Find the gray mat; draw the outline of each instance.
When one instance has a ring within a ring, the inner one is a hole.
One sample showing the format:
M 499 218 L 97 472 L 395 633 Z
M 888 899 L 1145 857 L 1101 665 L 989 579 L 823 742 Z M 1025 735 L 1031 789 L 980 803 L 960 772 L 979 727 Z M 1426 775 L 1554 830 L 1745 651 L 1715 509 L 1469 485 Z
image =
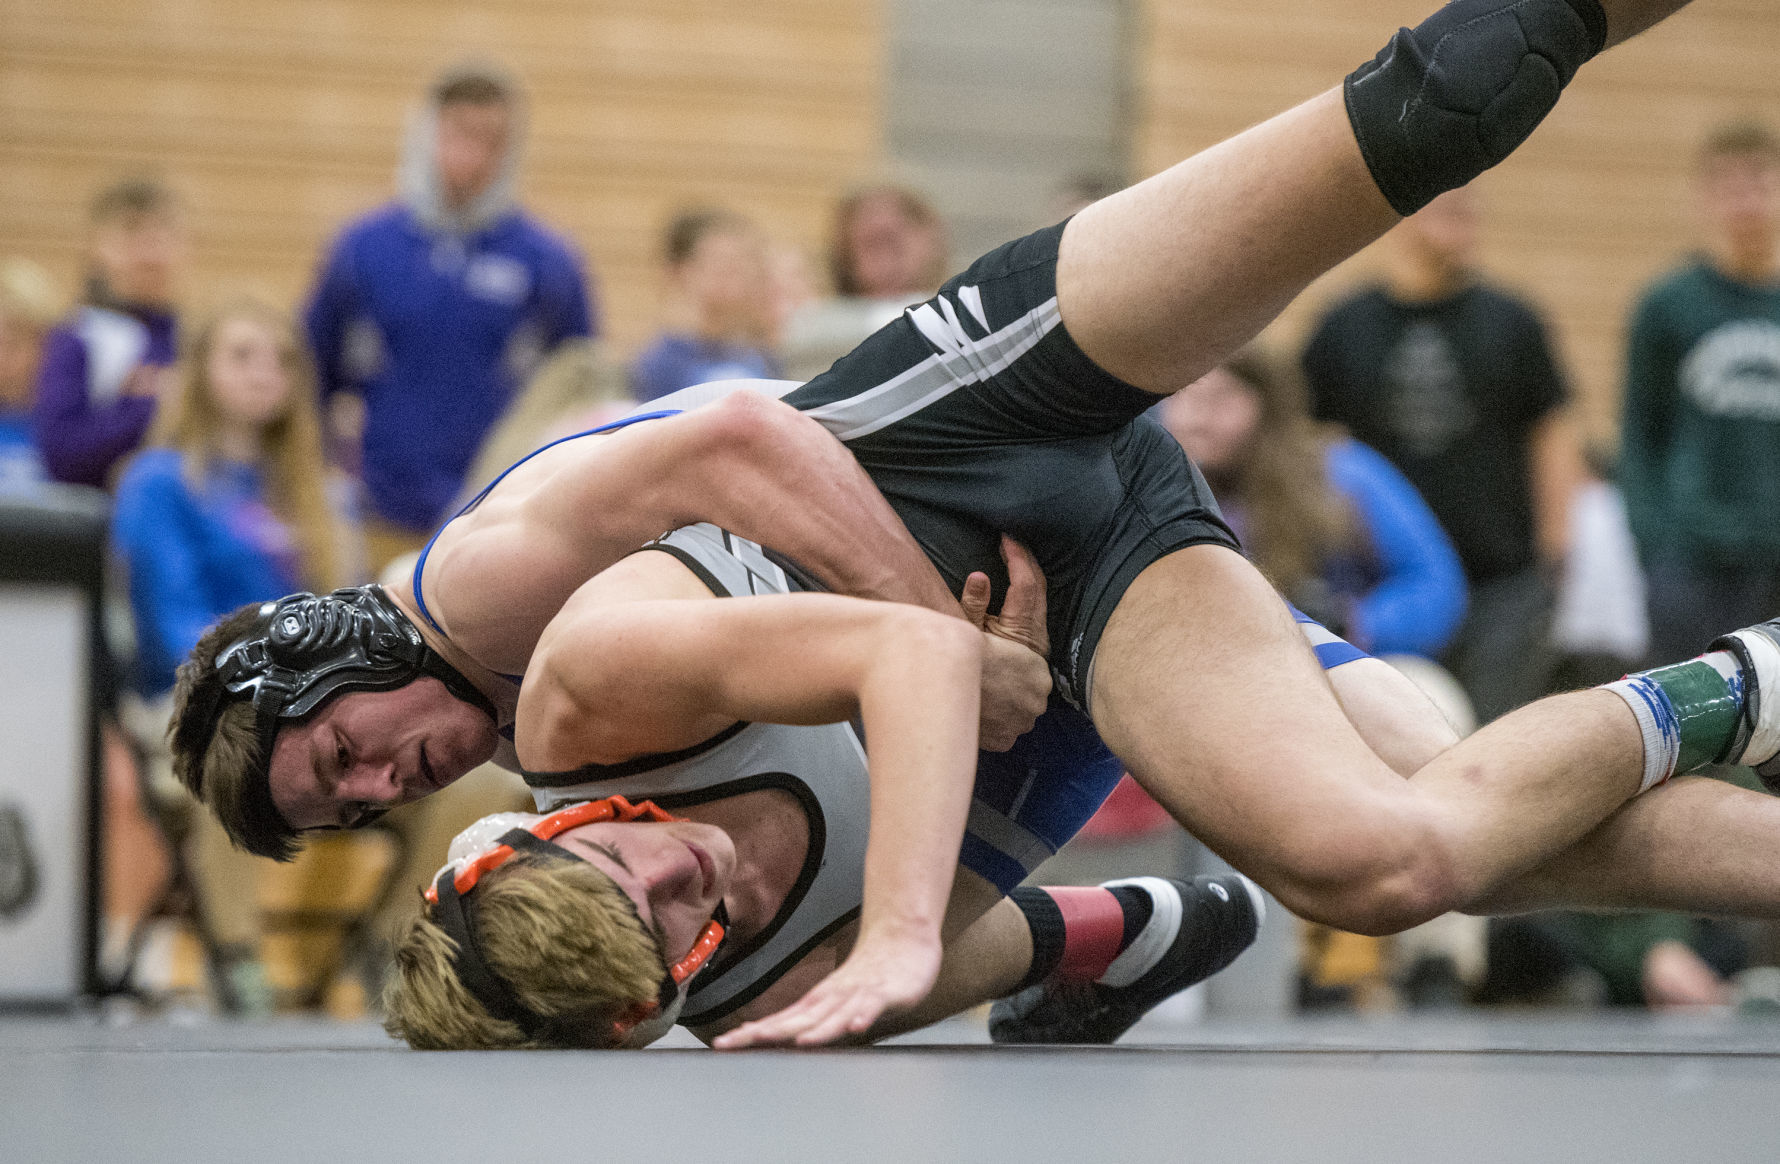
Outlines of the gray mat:
M 375 1026 L 296 1021 L 256 1024 L 0 1019 L 0 1161 L 599 1160 L 1440 1161 L 1774 1161 L 1780 1155 L 1780 1024 L 1723 1018 L 1455 1018 L 1430 1021 L 1333 1021 L 1139 1028 L 1136 1044 L 1105 1049 L 990 1048 L 976 1024 L 953 1022 L 891 1047 L 855 1051 L 732 1055 L 673 1049 L 636 1053 L 415 1054 L 391 1045 Z

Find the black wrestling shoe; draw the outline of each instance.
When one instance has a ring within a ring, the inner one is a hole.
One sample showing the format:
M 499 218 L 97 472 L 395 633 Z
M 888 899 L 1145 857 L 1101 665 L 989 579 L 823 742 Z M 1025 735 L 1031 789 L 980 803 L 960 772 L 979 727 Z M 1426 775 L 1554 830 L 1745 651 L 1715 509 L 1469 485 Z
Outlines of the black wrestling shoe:
M 1140 878 L 1105 883 L 1104 887 L 1135 884 L 1149 892 L 1155 907 L 1149 922 L 1098 982 L 1046 981 L 993 1003 L 989 1020 L 991 1039 L 998 1044 L 1112 1044 L 1157 1004 L 1226 967 L 1254 942 L 1265 914 L 1264 900 L 1258 887 L 1240 874 L 1198 877 L 1187 883 L 1176 879 Z
M 1747 766 L 1754 769 L 1770 791 L 1780 795 L 1780 619 L 1774 619 L 1724 636 L 1712 643 L 1710 650 L 1729 650 L 1737 659 L 1742 668 L 1743 706 L 1739 730 L 1720 762 Z

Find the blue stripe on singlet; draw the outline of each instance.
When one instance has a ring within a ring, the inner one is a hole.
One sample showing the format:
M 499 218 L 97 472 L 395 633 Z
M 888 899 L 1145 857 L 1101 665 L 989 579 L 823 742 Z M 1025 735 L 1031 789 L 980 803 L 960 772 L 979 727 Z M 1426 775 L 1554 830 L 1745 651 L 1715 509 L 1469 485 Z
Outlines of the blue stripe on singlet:
M 1326 671 L 1350 662 L 1371 657 L 1368 653 L 1336 635 L 1321 624 L 1288 602 L 1288 608 L 1298 624 L 1315 628 L 1321 634 L 1306 632 L 1321 667 Z
M 510 473 L 537 455 L 560 444 L 583 437 L 617 430 L 636 423 L 679 415 L 683 410 L 667 409 L 625 417 L 591 429 L 561 437 L 529 453 L 499 474 L 458 511 L 445 521 L 428 541 L 418 557 L 412 576 L 412 589 L 417 608 L 430 626 L 442 636 L 447 633 L 430 612 L 423 595 L 422 576 L 426 562 L 437 538 L 450 523 L 476 507 Z M 515 684 L 521 683 L 523 676 L 502 675 Z

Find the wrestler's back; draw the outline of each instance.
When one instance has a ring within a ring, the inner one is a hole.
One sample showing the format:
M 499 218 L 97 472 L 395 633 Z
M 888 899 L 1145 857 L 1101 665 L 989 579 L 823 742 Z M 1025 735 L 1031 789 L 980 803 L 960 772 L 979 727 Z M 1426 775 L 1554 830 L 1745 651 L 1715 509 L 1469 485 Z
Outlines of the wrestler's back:
M 784 381 L 728 381 L 694 387 L 639 408 L 619 427 L 576 435 L 543 447 L 512 466 L 439 530 L 426 553 L 422 583 L 425 604 L 455 644 L 496 672 L 521 675 L 544 628 L 581 584 L 676 524 L 637 490 L 638 476 L 647 472 L 664 433 L 659 423 L 627 423 L 656 415 L 665 420 L 743 388 L 778 396 L 798 385 Z

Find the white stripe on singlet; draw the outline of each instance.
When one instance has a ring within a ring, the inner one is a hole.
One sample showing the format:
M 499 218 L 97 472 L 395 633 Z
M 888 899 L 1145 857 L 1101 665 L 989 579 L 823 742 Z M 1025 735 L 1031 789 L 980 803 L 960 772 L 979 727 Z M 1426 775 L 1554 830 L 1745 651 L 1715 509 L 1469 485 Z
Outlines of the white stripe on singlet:
M 807 413 L 842 441 L 852 441 L 895 423 L 959 389 L 999 374 L 1044 339 L 1062 321 L 1054 296 L 1003 327 L 979 339 L 969 337 L 948 299 L 944 315 L 929 303 L 907 310 L 907 316 L 924 337 L 940 351 L 891 379 L 857 394 L 809 409 Z M 959 289 L 967 310 L 978 315 L 980 297 L 963 297 L 971 288 Z

